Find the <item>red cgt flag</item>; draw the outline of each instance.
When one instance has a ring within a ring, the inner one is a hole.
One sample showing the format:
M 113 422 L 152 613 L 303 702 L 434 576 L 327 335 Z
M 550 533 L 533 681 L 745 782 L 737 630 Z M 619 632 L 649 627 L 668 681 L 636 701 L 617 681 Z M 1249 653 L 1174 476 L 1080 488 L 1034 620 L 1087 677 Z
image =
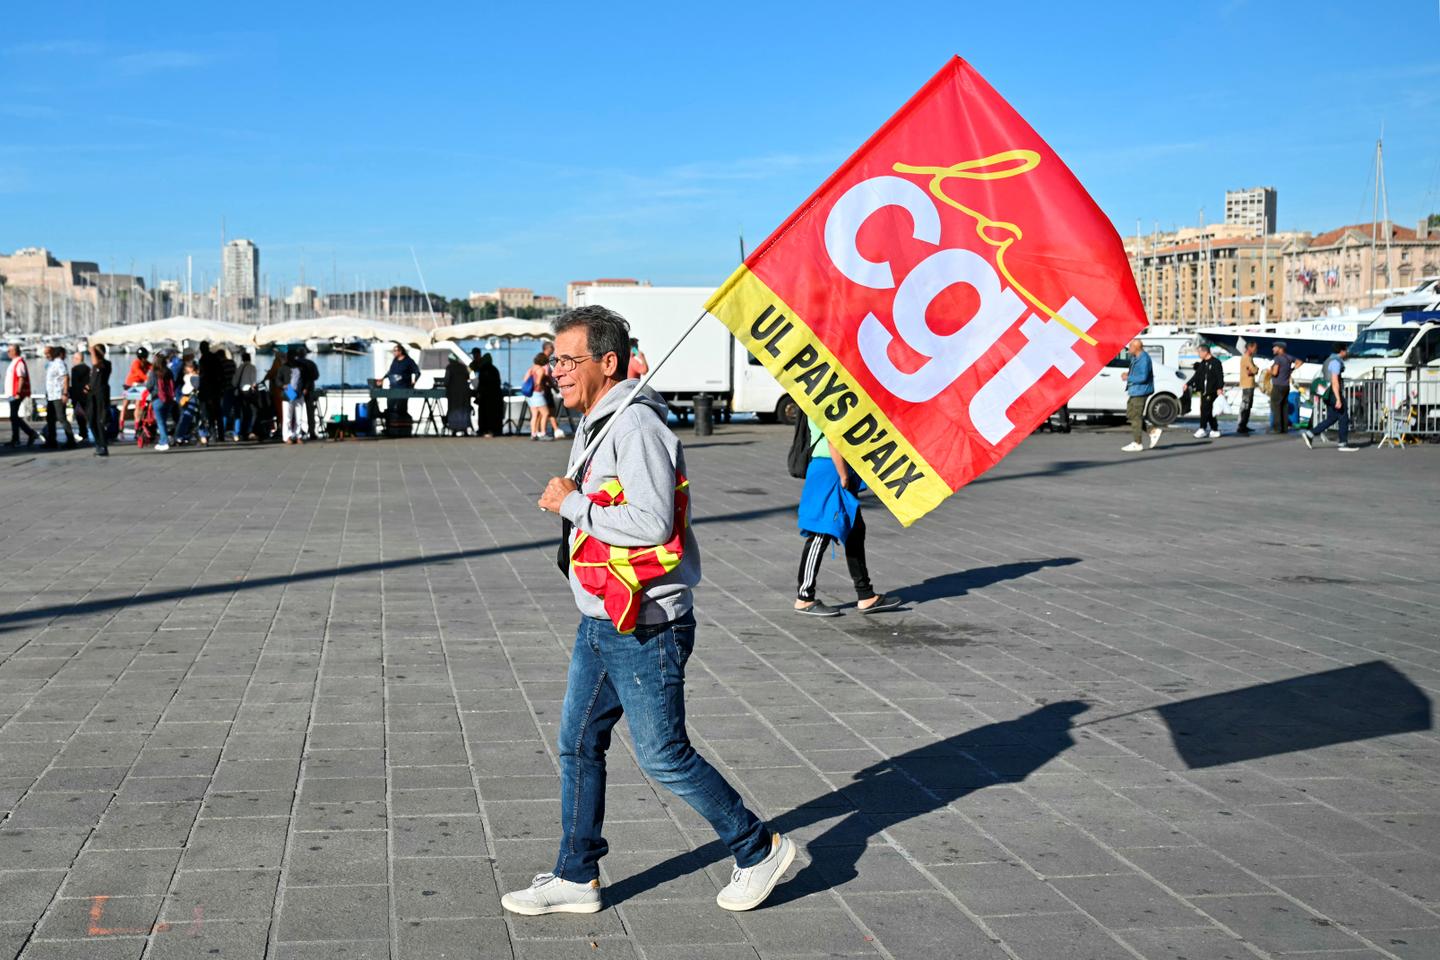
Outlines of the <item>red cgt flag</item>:
M 899 520 L 908 526 L 1005 455 L 1091 378 L 1147 322 L 1126 256 L 1111 223 L 1055 153 L 970 65 L 957 57 L 947 64 L 762 244 L 710 299 L 706 309 L 728 327 L 796 399 Z

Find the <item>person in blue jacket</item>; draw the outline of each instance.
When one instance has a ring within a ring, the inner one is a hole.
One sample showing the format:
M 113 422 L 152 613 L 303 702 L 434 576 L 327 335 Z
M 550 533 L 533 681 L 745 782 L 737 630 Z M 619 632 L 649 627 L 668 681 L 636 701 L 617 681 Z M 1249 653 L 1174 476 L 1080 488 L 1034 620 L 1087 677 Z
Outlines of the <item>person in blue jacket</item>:
M 806 537 L 802 551 L 794 609 L 798 614 L 823 617 L 841 616 L 843 611 L 816 599 L 816 584 L 824 553 L 832 543 L 843 542 L 849 571 L 857 596 L 857 610 L 866 615 L 895 610 L 901 606 L 901 598 L 875 592 L 870 581 L 865 554 L 866 529 L 857 494 L 864 486 L 838 453 L 832 448 L 812 418 L 809 422 L 811 441 L 811 457 L 800 502 L 798 520 L 801 534 Z
M 387 389 L 411 389 L 422 373 L 419 367 L 402 344 L 395 343 L 392 350 L 393 360 L 382 382 L 383 387 Z M 390 398 L 387 403 L 387 421 L 393 422 L 398 418 L 403 418 L 408 410 L 408 400 Z
M 1126 452 L 1138 452 L 1144 450 L 1143 439 L 1147 425 L 1145 413 L 1149 398 L 1155 391 L 1152 361 L 1139 338 L 1135 338 L 1127 345 L 1130 367 L 1121 377 L 1126 381 L 1127 397 L 1127 414 L 1132 430 L 1132 442 L 1121 449 Z M 1157 445 L 1162 433 L 1160 426 L 1150 425 L 1148 431 L 1149 445 L 1152 449 Z

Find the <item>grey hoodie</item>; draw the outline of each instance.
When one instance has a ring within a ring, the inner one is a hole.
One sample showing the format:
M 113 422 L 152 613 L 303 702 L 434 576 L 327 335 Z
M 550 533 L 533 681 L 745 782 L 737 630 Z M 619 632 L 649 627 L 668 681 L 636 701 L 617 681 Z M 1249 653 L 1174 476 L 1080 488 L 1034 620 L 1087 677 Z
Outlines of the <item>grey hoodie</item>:
M 675 475 L 686 473 L 682 444 L 664 422 L 668 407 L 659 395 L 648 389 L 630 406 L 620 410 L 639 382 L 631 380 L 615 385 L 581 421 L 571 447 L 569 473 L 576 469 L 590 437 L 589 425 L 613 412 L 615 424 L 592 458 L 579 490 L 571 493 L 561 502 L 560 513 L 577 528 L 613 546 L 640 547 L 663 543 L 673 532 Z M 686 614 L 692 607 L 692 588 L 701 580 L 700 556 L 692 528 L 687 525 L 682 560 L 674 571 L 648 584 L 643 591 L 637 622 L 644 624 L 665 623 Z M 581 588 L 572 566 L 569 580 L 577 606 L 584 616 L 608 619 L 602 600 Z M 601 508 L 586 496 L 617 476 L 625 492 L 625 504 Z

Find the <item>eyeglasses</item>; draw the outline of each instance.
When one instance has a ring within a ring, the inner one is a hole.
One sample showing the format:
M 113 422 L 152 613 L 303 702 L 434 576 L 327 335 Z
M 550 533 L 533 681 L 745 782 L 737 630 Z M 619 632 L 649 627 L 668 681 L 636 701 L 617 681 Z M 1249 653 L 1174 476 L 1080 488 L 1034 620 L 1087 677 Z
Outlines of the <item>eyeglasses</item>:
M 571 372 L 581 363 L 591 360 L 597 360 L 601 357 L 594 355 L 588 355 L 580 357 L 574 357 L 566 355 L 552 356 L 547 363 L 548 367 L 559 372 Z

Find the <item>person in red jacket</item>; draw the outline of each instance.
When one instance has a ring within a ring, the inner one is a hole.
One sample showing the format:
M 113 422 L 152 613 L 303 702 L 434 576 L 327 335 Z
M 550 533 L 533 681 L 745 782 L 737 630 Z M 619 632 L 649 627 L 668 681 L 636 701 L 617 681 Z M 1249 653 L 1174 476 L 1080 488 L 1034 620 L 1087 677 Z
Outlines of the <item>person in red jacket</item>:
M 31 383 L 27 365 L 17 344 L 10 344 L 8 348 L 9 363 L 4 380 L 4 395 L 9 401 L 9 415 L 12 428 L 12 439 L 8 445 L 17 448 L 20 444 L 20 436 L 22 432 L 28 435 L 27 445 L 33 446 L 38 440 L 38 435 L 21 414 L 22 402 L 29 397 L 31 392 Z
M 123 436 L 132 401 L 132 392 L 136 401 L 149 376 L 151 367 L 148 349 L 141 347 L 137 351 L 123 384 L 125 389 L 121 405 L 119 420 L 119 435 Z M 135 405 L 138 420 L 139 406 L 137 401 Z

